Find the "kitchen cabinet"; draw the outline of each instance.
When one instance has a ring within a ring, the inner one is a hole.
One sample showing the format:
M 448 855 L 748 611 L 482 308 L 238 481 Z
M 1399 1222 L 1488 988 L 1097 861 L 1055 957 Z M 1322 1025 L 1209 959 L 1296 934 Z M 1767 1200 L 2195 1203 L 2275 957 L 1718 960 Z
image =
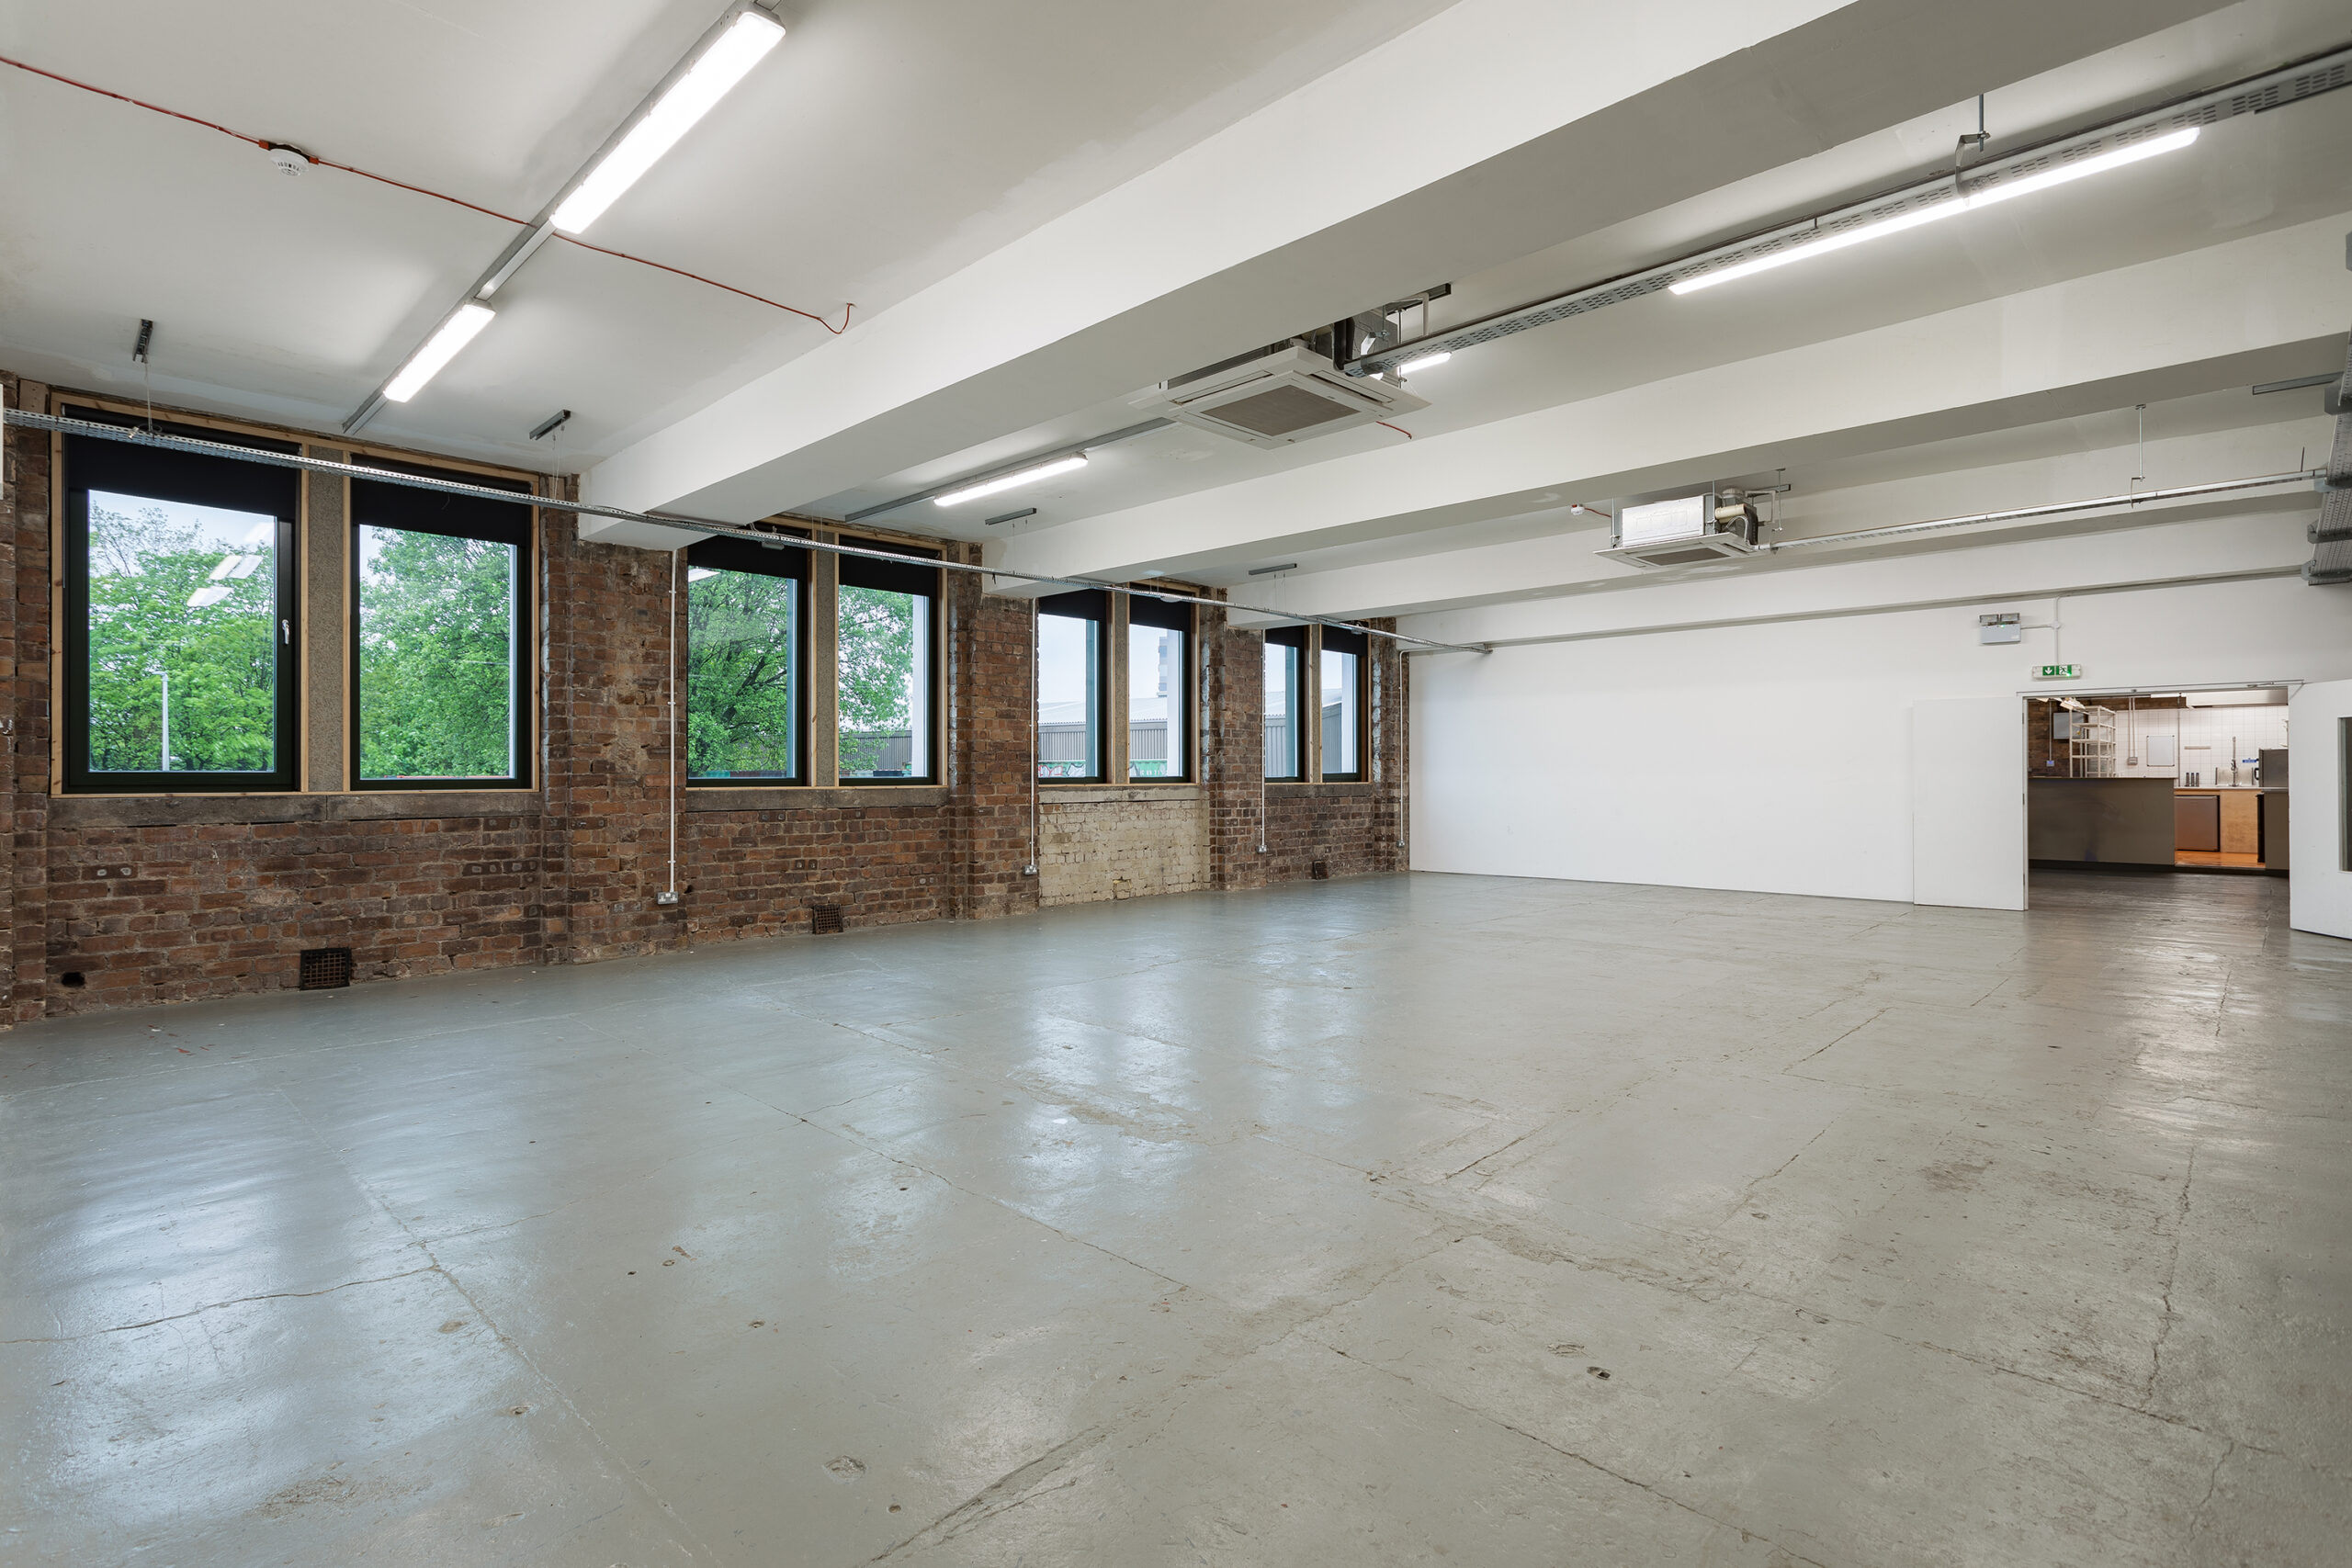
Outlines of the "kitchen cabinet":
M 2261 791 L 2251 787 L 2224 787 L 2176 791 L 2176 848 L 2183 850 L 2218 851 L 2222 853 L 2257 855 L 2261 849 Z

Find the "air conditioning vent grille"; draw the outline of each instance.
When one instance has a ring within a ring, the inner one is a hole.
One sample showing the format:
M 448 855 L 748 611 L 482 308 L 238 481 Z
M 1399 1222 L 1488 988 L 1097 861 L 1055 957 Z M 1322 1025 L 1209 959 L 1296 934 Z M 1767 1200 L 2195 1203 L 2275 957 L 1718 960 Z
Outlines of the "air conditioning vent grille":
M 1429 404 L 1393 380 L 1346 377 L 1325 357 L 1294 346 L 1168 383 L 1134 401 L 1134 407 L 1198 429 L 1269 449 L 1417 412 Z
M 1301 387 L 1288 386 L 1221 405 L 1216 411 L 1215 419 L 1264 436 L 1283 436 L 1361 412 Z

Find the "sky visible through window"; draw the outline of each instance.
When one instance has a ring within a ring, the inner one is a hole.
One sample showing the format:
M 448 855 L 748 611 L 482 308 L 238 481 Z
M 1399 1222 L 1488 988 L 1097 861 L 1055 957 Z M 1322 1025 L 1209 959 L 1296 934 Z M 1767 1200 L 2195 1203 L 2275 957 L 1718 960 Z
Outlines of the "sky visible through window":
M 263 514 L 94 490 L 89 493 L 89 769 L 94 772 L 266 773 L 276 767 L 276 561 L 277 519 Z

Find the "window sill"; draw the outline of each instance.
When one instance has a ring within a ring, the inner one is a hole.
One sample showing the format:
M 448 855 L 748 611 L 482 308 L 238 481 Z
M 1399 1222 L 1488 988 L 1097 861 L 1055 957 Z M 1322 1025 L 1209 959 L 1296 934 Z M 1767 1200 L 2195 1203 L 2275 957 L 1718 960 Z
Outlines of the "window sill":
M 52 828 L 72 829 L 190 824 L 243 824 L 288 822 L 324 822 L 540 815 L 544 799 L 538 790 L 446 790 L 379 791 L 326 794 L 199 795 L 129 796 L 99 795 L 52 795 L 47 818 Z
M 764 786 L 693 786 L 681 793 L 680 808 L 688 813 L 793 811 L 867 807 L 943 807 L 950 803 L 950 790 L 944 784 L 878 785 L 870 784 L 816 787 L 783 784 Z

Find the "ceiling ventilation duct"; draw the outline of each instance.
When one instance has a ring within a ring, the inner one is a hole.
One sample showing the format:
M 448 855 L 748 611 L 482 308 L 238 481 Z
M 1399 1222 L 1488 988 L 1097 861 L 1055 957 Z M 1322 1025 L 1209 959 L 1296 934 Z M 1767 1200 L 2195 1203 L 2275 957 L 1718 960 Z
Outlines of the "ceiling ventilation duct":
M 1646 569 L 1682 567 L 1753 554 L 1757 542 L 1758 514 L 1744 490 L 1727 487 L 1618 507 L 1613 522 L 1611 548 L 1599 552 L 1607 558 Z
M 1294 344 L 1210 368 L 1166 384 L 1135 400 L 1133 406 L 1180 423 L 1263 448 L 1277 449 L 1306 440 L 1419 411 L 1430 405 L 1391 379 L 1346 376 L 1329 357 Z

